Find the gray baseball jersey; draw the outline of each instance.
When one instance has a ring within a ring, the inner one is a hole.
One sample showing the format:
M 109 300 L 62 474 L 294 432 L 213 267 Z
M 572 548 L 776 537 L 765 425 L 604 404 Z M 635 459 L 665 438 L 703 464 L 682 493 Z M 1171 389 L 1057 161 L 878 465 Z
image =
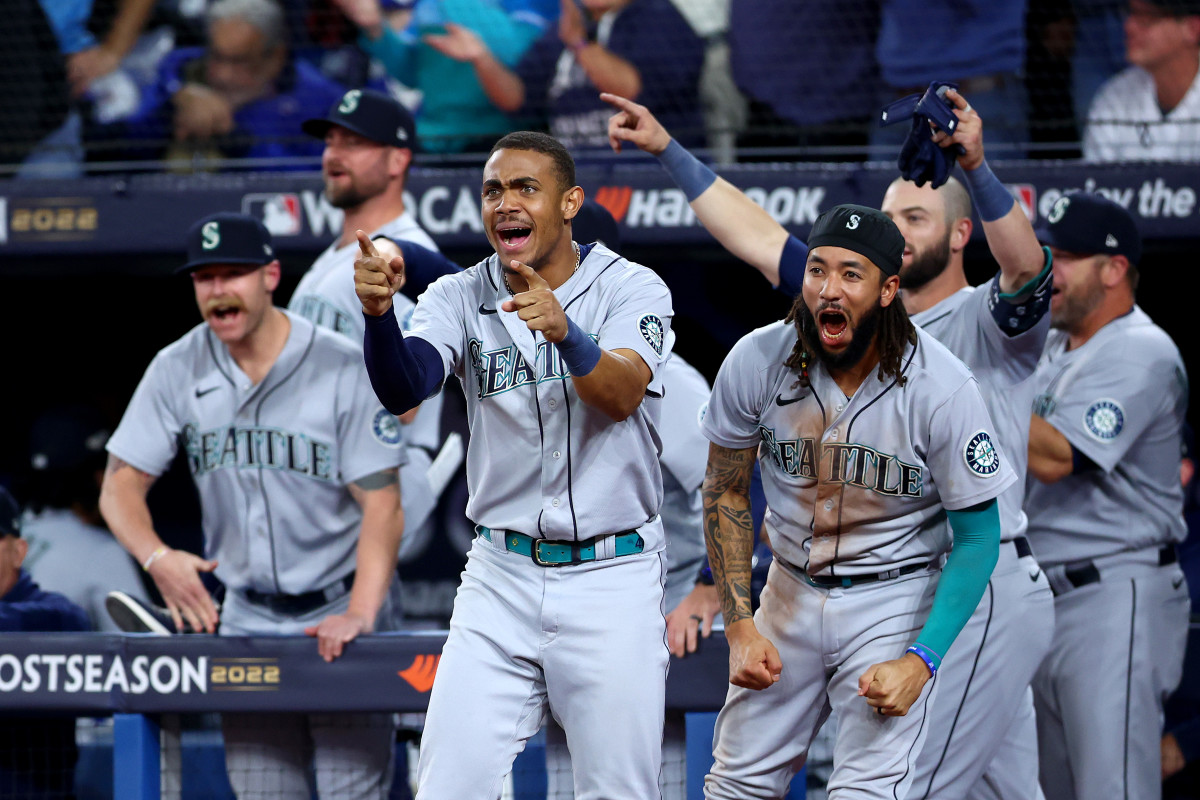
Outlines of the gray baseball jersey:
M 121 631 L 106 611 L 105 600 L 108 592 L 118 590 L 145 602 L 148 598 L 134 561 L 108 530 L 85 523 L 71 511 L 47 508 L 35 516 L 28 517 L 22 524 L 22 536 L 28 543 L 29 550 L 24 564 L 33 579 L 44 589 L 61 593 L 87 611 L 93 630 L 116 633 Z
M 1005 544 L 980 602 L 943 661 L 931 712 L 933 721 L 918 758 L 910 798 L 914 800 L 956 800 L 984 793 L 999 800 L 1037 800 L 1040 796 L 1036 751 L 1036 731 L 1030 682 L 1049 645 L 1053 627 L 1053 601 L 1046 578 L 1026 548 Z M 1019 305 L 1000 298 L 999 275 L 978 288 L 965 288 L 910 319 L 945 345 L 973 371 L 994 424 L 1003 453 L 1020 478 L 1026 472 L 1029 419 L 1026 409 L 1034 394 L 1033 375 L 1049 329 L 1048 303 L 1053 276 L 1047 268 L 1039 286 Z M 999 498 L 1002 541 L 1009 542 L 1025 534 L 1027 521 L 1023 510 L 1024 482 L 1017 479 Z
M 1070 476 L 1048 486 L 1030 477 L 1026 503 L 1030 534 L 1039 560 L 1045 567 L 1183 541 L 1187 529 L 1182 517 L 1182 491 L 1179 474 L 1181 431 L 1187 407 L 1187 376 L 1178 350 L 1167 334 L 1136 305 L 1131 312 L 1109 323 L 1078 349 L 1067 351 L 1067 334 L 1053 330 L 1035 377 L 1038 394 L 1032 409 L 1066 437 L 1073 447 L 1101 468 Z
M 702 414 L 708 403 L 710 389 L 705 377 L 675 353 L 662 368 L 663 393 L 659 424 L 662 446 L 661 461 L 663 472 L 664 495 L 660 515 L 667 540 L 666 551 L 668 566 L 665 609 L 671 610 L 690 592 L 706 556 L 703 532 L 701 487 L 704 477 L 708 445 L 700 426 Z
M 362 349 L 365 325 L 362 314 L 362 307 L 354 288 L 353 264 L 359 252 L 358 241 L 339 247 L 336 240 L 317 258 L 298 284 L 288 305 L 289 310 L 319 325 L 340 332 Z M 406 446 L 423 448 L 431 454 L 436 453 L 441 444 L 440 429 L 442 395 L 438 393 L 427 400 L 412 422 L 404 427 Z M 405 212 L 370 234 L 372 238 L 382 236 L 395 240 L 411 241 L 435 251 L 437 246 L 409 213 Z M 399 292 L 393 299 L 397 319 L 406 330 L 415 304 Z
M 456 374 L 464 386 L 471 436 L 466 459 L 469 493 L 467 513 L 472 521 L 493 529 L 509 529 L 557 540 L 578 540 L 643 526 L 657 517 L 662 497 L 658 426 L 651 406 L 643 402 L 628 419 L 615 424 L 603 412 L 580 401 L 556 348 L 531 332 L 517 314 L 499 308 L 510 296 L 503 282 L 498 257 L 492 256 L 464 272 L 439 278 L 419 299 L 409 335 L 428 341 L 442 358 L 445 374 Z M 647 392 L 662 394 L 661 366 L 672 348 L 670 292 L 651 270 L 630 262 L 600 244 L 591 248 L 573 276 L 554 291 L 566 313 L 605 350 L 629 349 L 639 354 L 654 374 Z M 663 548 L 660 525 L 643 530 L 646 553 Z
M 943 509 L 964 509 L 998 496 L 1017 479 L 994 440 L 992 424 L 974 378 L 964 365 L 930 335 L 918 330 L 917 344 L 909 346 L 904 356 L 904 387 L 873 372 L 848 399 L 818 361 L 810 369 L 811 388 L 797 389 L 795 373 L 783 365 L 797 339 L 793 326 L 779 322 L 752 332 L 737 343 L 720 370 L 703 425 L 709 439 L 720 446 L 738 449 L 758 445 L 768 511 L 765 521 L 773 550 L 787 562 L 805 567 L 811 574 L 843 577 L 875 573 L 931 561 L 949 549 L 952 537 Z
M 360 351 L 341 336 L 319 328 L 303 318 L 286 312 L 291 328 L 285 345 L 265 379 L 254 385 L 204 323 L 158 353 L 147 370 L 107 448 L 110 453 L 150 475 L 161 475 L 182 447 L 200 498 L 206 557 L 218 560 L 217 575 L 230 589 L 251 589 L 266 593 L 298 594 L 322 588 L 352 572 L 362 512 L 346 486 L 377 471 L 399 467 L 403 460 L 402 437 L 396 419 L 378 404 L 362 365 Z
M 1028 380 L 1034 373 L 1049 330 L 1049 315 L 1045 313 L 1052 280 L 1051 273 L 1047 270 L 1042 283 L 1025 302 L 1017 305 L 1007 303 L 999 297 L 999 274 L 983 286 L 965 288 L 924 311 L 911 316 L 912 322 L 942 343 L 972 371 L 996 429 L 996 438 L 1016 475 L 1023 476 L 1026 470 L 1029 418 L 1025 411 L 1034 394 L 1034 384 Z M 1019 479 L 999 497 L 1002 541 L 1009 541 L 1025 533 L 1027 522 L 1023 509 L 1024 487 Z M 1001 319 L 1007 324 L 1036 314 L 1038 321 L 1021 333 L 1010 335 L 1001 328 Z

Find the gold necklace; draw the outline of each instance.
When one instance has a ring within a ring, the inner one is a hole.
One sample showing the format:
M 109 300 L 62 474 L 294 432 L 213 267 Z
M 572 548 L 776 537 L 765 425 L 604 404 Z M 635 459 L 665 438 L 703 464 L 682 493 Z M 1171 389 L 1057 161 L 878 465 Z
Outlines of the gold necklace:
M 571 242 L 575 253 L 576 259 L 574 267 L 571 275 L 573 276 L 579 269 L 581 258 L 580 246 L 574 241 Z M 503 282 L 511 297 L 516 294 L 510 285 L 507 276 L 507 271 L 502 267 L 501 273 Z

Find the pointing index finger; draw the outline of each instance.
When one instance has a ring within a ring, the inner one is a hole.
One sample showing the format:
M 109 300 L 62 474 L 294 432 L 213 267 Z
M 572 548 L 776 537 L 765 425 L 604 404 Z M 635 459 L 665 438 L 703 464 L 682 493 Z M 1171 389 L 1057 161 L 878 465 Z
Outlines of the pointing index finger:
M 528 291 L 544 289 L 549 289 L 549 284 L 545 279 L 529 266 L 516 260 L 510 261 L 512 269 L 524 278 L 526 282 Z
M 356 234 L 362 255 L 369 257 L 376 257 L 379 255 L 373 243 L 365 232 L 357 229 Z
M 627 112 L 635 113 L 638 109 L 638 105 L 632 101 L 622 96 L 606 92 L 600 93 L 600 99 L 614 107 Z

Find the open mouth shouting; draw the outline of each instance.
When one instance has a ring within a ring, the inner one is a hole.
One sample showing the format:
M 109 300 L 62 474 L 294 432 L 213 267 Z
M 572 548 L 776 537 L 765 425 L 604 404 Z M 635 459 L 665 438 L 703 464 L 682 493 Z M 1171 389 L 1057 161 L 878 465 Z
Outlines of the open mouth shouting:
M 849 321 L 844 311 L 834 306 L 829 306 L 819 311 L 816 316 L 819 335 L 823 346 L 830 349 L 835 349 L 843 345 L 842 341 L 849 328 Z
M 205 317 L 211 324 L 222 326 L 234 324 L 245 311 L 243 304 L 234 299 L 217 299 L 206 304 Z
M 499 245 L 506 253 L 514 254 L 523 248 L 530 241 L 532 234 L 532 227 L 525 223 L 515 221 L 511 222 L 502 222 L 497 224 L 495 229 Z

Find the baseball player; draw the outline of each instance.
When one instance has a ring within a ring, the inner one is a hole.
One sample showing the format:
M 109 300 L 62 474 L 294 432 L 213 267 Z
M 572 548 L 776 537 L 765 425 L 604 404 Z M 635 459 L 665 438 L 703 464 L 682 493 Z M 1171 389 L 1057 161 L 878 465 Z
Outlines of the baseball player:
M 331 108 L 326 118 L 306 120 L 302 130 L 325 141 L 321 164 L 327 200 L 343 212 L 342 235 L 319 256 L 297 286 L 287 308 L 317 325 L 339 331 L 361 348 L 364 330 L 360 304 L 354 291 L 353 262 L 359 250 L 354 232 L 359 229 L 370 232 L 378 247 L 393 255 L 399 254 L 397 242 L 410 241 L 436 252 L 436 245 L 405 208 L 403 194 L 412 154 L 417 145 L 413 119 L 400 103 L 384 93 L 368 89 L 352 89 Z M 403 418 L 407 461 L 400 471 L 401 495 L 405 516 L 405 533 L 401 545 L 402 556 L 419 552 L 432 534 L 432 514 L 443 486 L 430 487 L 429 468 L 441 445 L 440 424 L 443 397 L 440 392 L 427 399 L 419 408 Z M 407 327 L 415 303 L 402 294 L 397 300 L 397 319 Z
M 681 657 L 696 650 L 698 637 L 709 635 L 719 604 L 712 586 L 697 588 L 696 577 L 705 560 L 700 491 L 708 445 L 699 425 L 711 390 L 706 379 L 674 351 L 661 370 L 663 393 L 659 415 L 659 433 L 662 443 L 661 462 L 664 492 L 660 515 L 666 540 L 665 553 L 667 564 L 665 599 L 668 644 L 673 655 Z M 685 713 L 678 710 L 666 711 L 660 783 L 664 800 L 683 800 L 686 768 L 686 734 Z M 564 731 L 550 719 L 546 725 L 547 797 L 569 800 L 574 797 L 571 759 Z M 597 242 L 615 251 L 621 250 L 617 223 L 608 210 L 592 200 L 586 200 L 572 221 L 573 237 L 580 242 Z M 406 274 L 411 260 L 405 259 Z
M 108 445 L 109 459 L 100 507 L 114 534 L 153 577 L 180 630 L 182 620 L 213 633 L 219 618 L 198 574 L 213 571 L 227 587 L 219 624 L 222 635 L 306 634 L 317 638 L 319 655 L 331 662 L 359 634 L 393 627 L 389 593 L 403 523 L 396 472 L 403 459 L 402 436 L 396 420 L 373 398 L 357 346 L 270 303 L 281 269 L 264 226 L 240 214 L 215 214 L 195 224 L 188 235 L 188 261 L 179 271 L 190 272 L 203 323 L 160 352 L 148 368 Z M 390 787 L 393 731 L 391 714 L 230 714 L 222 716 L 229 778 L 239 798 L 309 796 L 310 762 L 321 797 L 382 798 Z M 166 547 L 155 531 L 144 497 L 153 482 L 168 466 L 179 448 L 184 450 L 201 502 L 206 553 L 204 558 Z
M 1025 535 L 1027 523 L 1022 507 L 1029 422 L 1021 410 L 1033 397 L 1032 376 L 1049 330 L 1048 308 L 1052 278 L 1049 252 L 1040 247 L 1028 219 L 985 162 L 981 119 L 956 92 L 948 92 L 961 122 L 953 137 L 935 136 L 942 146 L 963 145 L 959 161 L 967 188 L 954 178 L 937 190 L 899 178 L 888 187 L 881 208 L 905 237 L 904 262 L 899 274 L 901 299 L 914 324 L 936 338 L 969 367 L 978 381 L 1003 453 L 1020 479 L 999 497 L 1002 543 L 998 564 L 973 615 L 943 665 L 927 738 L 919 759 L 909 797 L 957 800 L 982 792 L 983 796 L 1029 800 L 1038 796 L 1036 733 L 1030 682 L 1049 645 L 1053 626 L 1052 597 Z M 735 187 L 711 173 L 679 146 L 643 107 L 614 96 L 606 96 L 619 110 L 609 127 L 615 141 L 629 141 L 658 156 L 687 193 L 700 219 L 727 249 L 752 264 L 779 289 L 794 297 L 802 289 L 808 248 Z M 963 267 L 963 252 L 972 232 L 972 197 L 1000 272 L 980 288 L 969 287 Z
M 945 347 L 910 323 L 897 295 L 905 242 L 896 226 L 881 211 L 843 204 L 823 213 L 813 226 L 803 287 L 786 319 L 750 333 L 735 346 L 719 371 L 703 426 L 711 444 L 703 493 L 709 557 L 721 599 L 730 654 L 731 689 L 717 722 L 713 767 L 704 787 L 708 798 L 778 798 L 784 793 L 815 732 L 833 710 L 838 719 L 829 797 L 906 797 L 930 719 L 927 713 L 940 663 L 982 596 L 998 554 L 1000 524 L 997 497 L 1017 479 L 994 442 L 992 423 L 974 377 Z M 775 557 L 756 614 L 750 616 L 750 556 L 753 544 L 748 493 L 755 458 L 761 463 L 768 508 L 765 524 Z
M 1054 292 L 1051 302 L 1052 332 L 1034 378 L 1036 392 L 1029 442 L 1029 480 L 1026 501 L 1030 537 L 1055 594 L 1055 627 L 1051 650 L 1034 679 L 1042 785 L 1048 798 L 1068 800 L 1105 797 L 1156 798 L 1161 796 L 1160 741 L 1164 699 L 1179 683 L 1188 629 L 1189 594 L 1174 546 L 1186 537 L 1180 476 L 1180 442 L 1187 402 L 1187 378 L 1179 352 L 1166 333 L 1134 304 L 1142 242 L 1131 214 L 1122 207 L 1097 195 L 1071 194 L 1055 203 L 1040 234 L 1054 254 Z
M 667 661 L 663 615 L 664 537 L 658 514 L 663 495 L 655 411 L 643 398 L 662 394 L 660 369 L 672 348 L 670 292 L 655 274 L 602 246 L 574 243 L 571 222 L 583 200 L 570 155 L 557 140 L 540 133 L 517 132 L 498 140 L 483 169 L 482 218 L 494 255 L 459 274 L 441 278 L 420 297 L 408 335 L 396 326 L 391 299 L 402 276 L 400 259 L 382 259 L 364 233 L 354 279 L 366 318 L 365 355 L 373 386 L 388 409 L 399 414 L 422 400 L 453 372 L 464 385 L 471 436 L 467 457 L 468 516 L 478 524 L 430 700 L 418 767 L 418 799 L 495 800 L 515 756 L 550 711 L 566 731 L 574 764 L 576 798 L 657 798 Z

